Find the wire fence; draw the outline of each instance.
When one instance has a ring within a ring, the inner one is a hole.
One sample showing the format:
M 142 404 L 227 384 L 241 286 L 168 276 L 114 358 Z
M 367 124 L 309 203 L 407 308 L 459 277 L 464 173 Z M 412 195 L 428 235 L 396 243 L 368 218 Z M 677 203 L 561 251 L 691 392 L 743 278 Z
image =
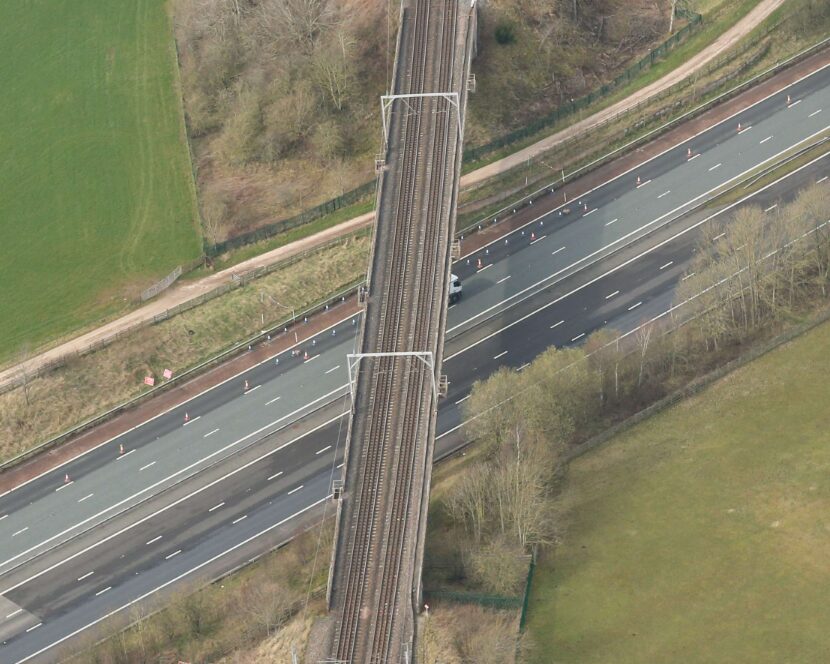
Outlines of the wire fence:
M 120 413 L 187 381 L 204 371 L 227 360 L 251 347 L 301 326 L 306 318 L 325 311 L 351 297 L 366 281 L 362 277 L 337 293 L 327 295 L 303 310 L 272 323 L 265 329 L 246 339 L 236 342 L 209 358 L 175 375 L 170 379 L 135 396 L 90 419 L 86 420 L 0 464 L 0 473 L 37 454 L 49 450 L 66 440 L 106 421 Z M 173 308 L 167 310 L 142 324 L 139 329 L 153 325 L 244 285 L 268 273 L 297 262 L 308 256 L 349 240 L 353 237 L 368 232 L 364 230 L 349 237 L 335 240 L 281 262 L 244 273 L 220 287 Z M 38 375 L 61 368 L 76 358 L 99 350 L 133 334 L 137 328 L 116 334 L 105 340 L 94 342 L 83 348 L 30 371 L 1 387 L 0 394 L 16 387 Z
M 519 129 L 514 130 L 484 145 L 463 151 L 463 163 L 471 163 L 479 160 L 485 155 L 523 140 L 530 136 L 543 130 L 584 109 L 632 80 L 642 71 L 649 68 L 699 27 L 703 16 L 679 7 L 674 14 L 690 22 L 610 82 L 580 98 L 568 101 L 565 105 Z M 217 243 L 204 243 L 205 256 L 214 257 L 235 249 L 264 240 L 289 230 L 302 226 L 355 203 L 370 200 L 376 190 L 376 180 L 372 180 L 338 196 L 287 219 L 277 221 Z
M 704 68 L 702 77 L 754 49 L 755 53 L 734 70 L 701 88 L 697 88 L 697 78 L 684 80 L 657 94 L 593 125 L 589 129 L 592 135 L 607 126 L 629 117 L 633 120 L 628 126 L 621 127 L 615 138 L 604 141 L 603 148 L 584 157 L 579 165 L 554 180 L 550 180 L 506 205 L 459 228 L 456 232 L 462 236 L 504 220 L 524 208 L 532 205 L 534 201 L 610 161 L 642 145 L 675 127 L 738 95 L 789 67 L 830 46 L 829 37 L 774 65 L 720 94 L 714 93 L 767 56 L 769 44 L 758 44 L 777 26 L 771 26 L 750 43 L 741 45 L 719 57 Z M 560 155 L 578 154 L 577 145 L 584 140 L 588 130 L 554 145 L 544 159 Z M 660 103 L 690 88 L 688 98 L 676 100 L 665 109 L 655 108 Z M 607 152 L 607 146 L 638 132 L 644 132 L 613 150 Z M 670 117 L 656 128 L 645 131 L 647 124 Z M 688 110 L 683 110 L 711 94 L 716 95 Z M 531 164 L 538 165 L 539 159 L 534 159 Z M 516 194 L 528 190 L 523 186 Z

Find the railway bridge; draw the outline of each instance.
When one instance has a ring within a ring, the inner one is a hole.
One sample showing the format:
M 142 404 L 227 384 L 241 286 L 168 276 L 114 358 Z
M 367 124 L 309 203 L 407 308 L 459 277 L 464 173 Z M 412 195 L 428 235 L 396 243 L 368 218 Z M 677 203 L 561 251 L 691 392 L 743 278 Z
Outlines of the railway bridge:
M 362 327 L 354 354 L 348 358 L 352 390 L 352 407 L 343 477 L 335 485 L 338 513 L 328 595 L 331 618 L 327 662 L 346 664 L 413 662 L 421 594 L 421 578 L 437 401 L 442 391 L 441 365 L 462 147 L 465 108 L 476 29 L 475 0 L 403 0 L 391 92 L 381 100 L 386 152 L 377 159 L 378 184 L 377 214 Z

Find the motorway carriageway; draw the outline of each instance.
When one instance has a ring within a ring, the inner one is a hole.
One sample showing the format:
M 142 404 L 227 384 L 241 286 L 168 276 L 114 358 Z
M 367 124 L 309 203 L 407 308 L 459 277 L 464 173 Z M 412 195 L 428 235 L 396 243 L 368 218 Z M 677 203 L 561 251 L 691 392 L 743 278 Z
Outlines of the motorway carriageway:
M 345 354 L 352 351 L 355 322 L 349 318 L 305 346 L 310 359 L 283 354 L 278 365 L 273 359 L 0 498 L 0 637 L 0 662 L 19 660 L 235 546 L 241 548 L 247 538 L 323 500 L 331 483 L 334 453 L 344 438 L 339 416 L 349 405 L 340 397 L 335 407 L 316 411 L 300 424 L 332 422 L 275 453 L 273 438 L 289 441 L 301 428 L 295 420 L 346 392 Z M 547 346 L 573 344 L 608 321 L 621 330 L 668 307 L 673 286 L 681 277 L 696 235 L 690 232 L 637 259 L 642 247 L 670 237 L 697 215 L 686 215 L 677 224 L 667 224 L 712 189 L 826 127 L 821 111 L 830 105 L 826 68 L 584 196 L 582 208 L 560 217 L 556 210 L 458 263 L 453 270 L 464 279 L 465 299 L 451 309 L 444 366 L 451 382 L 450 393 L 439 410 L 439 434 L 458 426 L 459 408 L 473 381 L 504 365 L 519 368 Z M 199 475 L 200 488 L 213 471 L 217 478 L 251 454 L 251 465 L 152 517 L 155 507 L 169 504 L 178 490 L 185 497 L 195 487 L 179 485 L 130 513 L 128 519 L 116 519 L 27 564 L 29 558 L 231 454 L 234 459 Z M 821 160 L 793 177 L 822 178 L 827 165 Z M 594 261 L 647 232 L 647 240 L 615 253 L 612 260 Z M 113 534 L 137 520 L 143 508 L 149 517 L 118 536 Z M 593 280 L 625 260 L 632 261 L 617 272 Z M 83 548 L 111 534 L 112 539 L 85 552 Z M 284 431 L 262 444 L 257 440 L 279 428 Z M 765 191 L 766 197 L 781 195 L 786 187 Z M 585 287 L 567 297 L 569 289 Z M 73 482 L 62 482 L 67 471 Z

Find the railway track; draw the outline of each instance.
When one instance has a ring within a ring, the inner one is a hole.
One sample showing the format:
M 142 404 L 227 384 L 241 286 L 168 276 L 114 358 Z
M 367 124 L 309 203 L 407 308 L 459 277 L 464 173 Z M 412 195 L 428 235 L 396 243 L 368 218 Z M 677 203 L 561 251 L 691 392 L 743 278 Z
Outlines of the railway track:
M 421 488 L 414 494 L 414 484 L 423 476 L 428 436 L 435 407 L 430 369 L 416 357 L 386 357 L 363 359 L 355 403 L 349 435 L 361 444 L 353 446 L 348 465 L 359 463 L 360 473 L 348 490 L 346 528 L 339 538 L 335 595 L 338 615 L 332 654 L 335 662 L 401 662 L 402 634 L 413 629 L 411 613 L 401 615 L 403 607 L 411 608 L 411 561 L 405 552 L 412 547 L 412 510 L 420 508 Z M 373 260 L 369 305 L 360 352 L 392 353 L 431 350 L 436 357 L 439 331 L 435 322 L 445 304 L 446 293 L 435 289 L 445 285 L 449 254 L 447 182 L 455 164 L 450 142 L 455 140 L 457 119 L 447 99 L 419 97 L 395 102 L 400 124 L 393 182 L 382 182 L 379 211 L 392 210 L 388 218 L 380 213 Z M 401 77 L 407 84 L 398 87 L 398 95 L 449 91 L 453 85 L 459 4 L 454 0 L 416 0 L 409 10 L 412 22 L 405 56 L 410 68 Z M 391 206 L 384 196 L 395 195 Z

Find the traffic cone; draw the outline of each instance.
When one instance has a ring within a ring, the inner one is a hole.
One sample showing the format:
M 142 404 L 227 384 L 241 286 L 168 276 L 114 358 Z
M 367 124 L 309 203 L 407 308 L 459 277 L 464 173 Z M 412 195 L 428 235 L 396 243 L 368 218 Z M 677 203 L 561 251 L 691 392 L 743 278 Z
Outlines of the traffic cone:
M 125 445 L 121 444 L 119 446 L 119 454 L 122 455 L 124 454 L 124 446 Z
M 641 183 L 641 179 L 639 175 L 637 177 L 637 182 L 636 180 L 638 187 Z
M 687 158 L 689 158 L 693 155 L 692 154 L 691 148 L 688 148 L 687 151 Z
M 481 269 L 482 267 L 482 262 L 481 258 L 478 258 L 477 261 L 477 269 Z
M 65 474 L 64 484 L 69 484 L 71 481 L 68 473 Z
M 587 204 L 588 203 L 584 204 L 584 211 L 587 212 L 588 208 Z
M 186 412 L 184 416 L 184 420 L 186 424 L 188 422 L 190 418 L 189 419 L 189 414 Z
M 304 361 L 307 361 L 309 358 L 308 352 L 306 351 L 304 351 L 303 357 Z
M 531 235 L 531 242 L 535 241 L 536 238 L 535 233 L 536 232 L 532 232 Z
M 740 121 L 737 126 L 737 130 L 739 133 L 742 129 Z
M 245 380 L 244 383 L 244 391 L 248 391 L 249 387 L 249 383 L 248 380 Z
M 788 106 L 791 104 L 791 98 L 789 94 L 787 96 L 787 100 L 786 102 Z

